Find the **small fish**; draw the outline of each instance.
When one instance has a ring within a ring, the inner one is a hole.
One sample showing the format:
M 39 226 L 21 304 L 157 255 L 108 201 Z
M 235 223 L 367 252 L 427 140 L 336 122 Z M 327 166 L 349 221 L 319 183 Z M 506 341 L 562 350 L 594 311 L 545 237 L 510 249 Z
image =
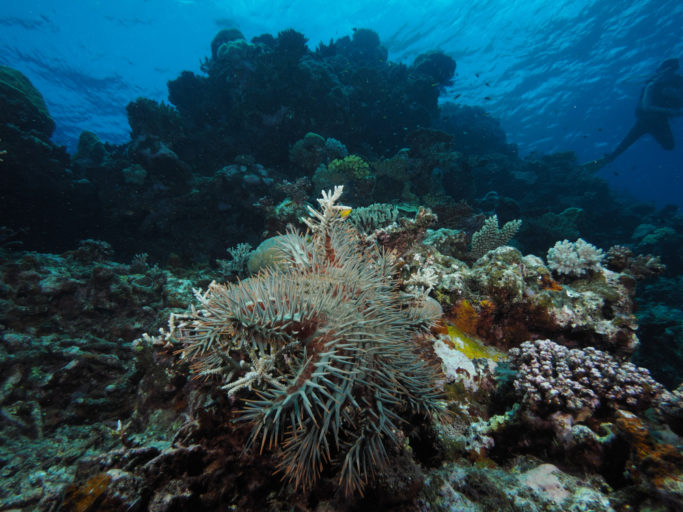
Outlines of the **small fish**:
M 456 100 L 461 97 L 461 94 L 459 93 L 460 94 L 456 94 L 453 98 L 453 100 Z
M 492 99 L 491 98 L 490 96 L 486 96 L 485 98 L 484 96 L 484 100 L 488 101 Z
M 349 207 L 341 210 L 339 210 L 340 217 L 345 218 L 349 216 L 353 208 Z

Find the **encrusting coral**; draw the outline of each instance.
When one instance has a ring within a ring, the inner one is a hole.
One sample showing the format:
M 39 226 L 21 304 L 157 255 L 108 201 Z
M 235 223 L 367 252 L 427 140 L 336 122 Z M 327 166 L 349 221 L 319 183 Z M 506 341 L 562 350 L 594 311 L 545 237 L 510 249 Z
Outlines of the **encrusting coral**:
M 362 490 L 370 478 L 388 465 L 387 445 L 398 446 L 403 413 L 439 414 L 442 406 L 433 368 L 418 358 L 410 344 L 432 321 L 418 299 L 400 293 L 394 279 L 393 259 L 374 246 L 363 243 L 357 231 L 343 222 L 350 208 L 336 204 L 343 190 L 337 186 L 333 192 L 323 193 L 320 212 L 309 207 L 312 218 L 304 220 L 310 230 L 309 237 L 293 231 L 283 237 L 281 249 L 288 268 L 263 271 L 256 276 L 232 285 L 213 284 L 199 297 L 201 305 L 189 315 L 171 320 L 171 336 L 182 343 L 181 356 L 190 362 L 197 375 L 216 380 L 229 395 L 248 390 L 255 392 L 246 401 L 240 419 L 252 425 L 248 446 L 277 451 L 280 461 L 278 468 L 298 488 L 309 489 L 327 463 L 340 465 L 339 481 L 346 494 Z

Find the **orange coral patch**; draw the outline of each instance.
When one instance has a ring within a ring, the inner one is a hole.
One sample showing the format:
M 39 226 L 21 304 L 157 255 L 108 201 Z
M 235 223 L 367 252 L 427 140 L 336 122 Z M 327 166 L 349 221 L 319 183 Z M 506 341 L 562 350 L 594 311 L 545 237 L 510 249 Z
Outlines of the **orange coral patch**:
M 454 326 L 468 336 L 478 337 L 482 339 L 489 339 L 492 327 L 494 323 L 496 309 L 496 305 L 491 301 L 486 299 L 479 302 L 476 305 L 465 299 L 457 302 L 450 310 L 446 316 L 446 321 Z
M 543 274 L 540 279 L 540 284 L 542 289 L 554 291 L 558 291 L 562 290 L 562 286 L 554 280 L 547 274 Z
M 79 486 L 71 485 L 66 489 L 64 500 L 62 504 L 62 510 L 73 512 L 93 512 L 99 509 L 103 498 L 108 486 L 111 481 L 111 477 L 105 473 L 99 473 L 88 480 L 83 484 Z
M 466 334 L 472 336 L 477 334 L 478 326 L 478 314 L 473 305 L 467 300 L 463 299 L 455 304 L 451 311 L 453 317 L 449 319 L 455 326 Z
M 615 423 L 621 435 L 629 444 L 631 448 L 631 474 L 651 479 L 656 487 L 662 488 L 668 478 L 675 478 L 679 473 L 677 469 L 683 461 L 683 457 L 677 449 L 670 444 L 657 441 L 650 433 L 644 423 L 636 416 L 630 413 L 620 412 Z

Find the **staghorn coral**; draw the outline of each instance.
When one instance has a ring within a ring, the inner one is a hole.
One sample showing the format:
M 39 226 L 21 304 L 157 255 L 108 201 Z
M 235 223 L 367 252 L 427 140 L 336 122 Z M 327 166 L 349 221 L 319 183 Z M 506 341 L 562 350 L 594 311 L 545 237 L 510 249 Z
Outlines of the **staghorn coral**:
M 216 261 L 222 271 L 226 276 L 230 276 L 233 274 L 243 277 L 249 273 L 248 263 L 252 254 L 252 246 L 247 243 L 240 243 L 235 246 L 227 249 L 230 256 L 230 260 L 218 259 Z
M 310 238 L 295 232 L 288 233 L 281 245 L 288 267 L 281 270 L 267 270 L 239 283 L 225 286 L 213 283 L 199 298 L 202 305 L 177 325 L 172 317 L 171 333 L 183 346 L 181 352 L 198 375 L 215 379 L 230 396 L 242 390 L 256 391 L 246 402 L 240 419 L 253 427 L 248 444 L 262 450 L 280 448 L 278 469 L 297 487 L 307 489 L 313 485 L 325 465 L 332 462 L 340 467 L 339 481 L 346 494 L 362 490 L 369 478 L 388 465 L 387 445 L 399 445 L 403 412 L 434 414 L 440 410 L 439 393 L 435 390 L 433 369 L 417 358 L 407 343 L 432 321 L 410 298 L 400 293 L 392 278 L 394 267 L 390 258 L 375 247 L 363 245 L 356 231 L 342 224 L 350 209 L 336 204 L 343 187 L 336 187 L 334 193 L 323 193 L 322 211 L 310 209 L 311 219 L 304 219 L 310 230 Z

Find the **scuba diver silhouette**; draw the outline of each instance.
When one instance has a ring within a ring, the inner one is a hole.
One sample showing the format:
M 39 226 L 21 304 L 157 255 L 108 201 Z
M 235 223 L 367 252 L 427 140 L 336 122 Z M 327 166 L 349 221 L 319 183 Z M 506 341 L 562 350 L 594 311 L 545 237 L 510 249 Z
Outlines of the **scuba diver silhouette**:
M 654 75 L 647 82 L 641 92 L 639 101 L 635 113 L 637 119 L 634 125 L 625 137 L 614 150 L 603 158 L 587 163 L 584 167 L 591 171 L 596 171 L 613 161 L 627 149 L 644 134 L 650 134 L 660 145 L 664 150 L 674 150 L 675 142 L 668 118 L 683 115 L 683 76 L 675 74 L 679 67 L 679 59 L 668 59 L 661 64 Z

